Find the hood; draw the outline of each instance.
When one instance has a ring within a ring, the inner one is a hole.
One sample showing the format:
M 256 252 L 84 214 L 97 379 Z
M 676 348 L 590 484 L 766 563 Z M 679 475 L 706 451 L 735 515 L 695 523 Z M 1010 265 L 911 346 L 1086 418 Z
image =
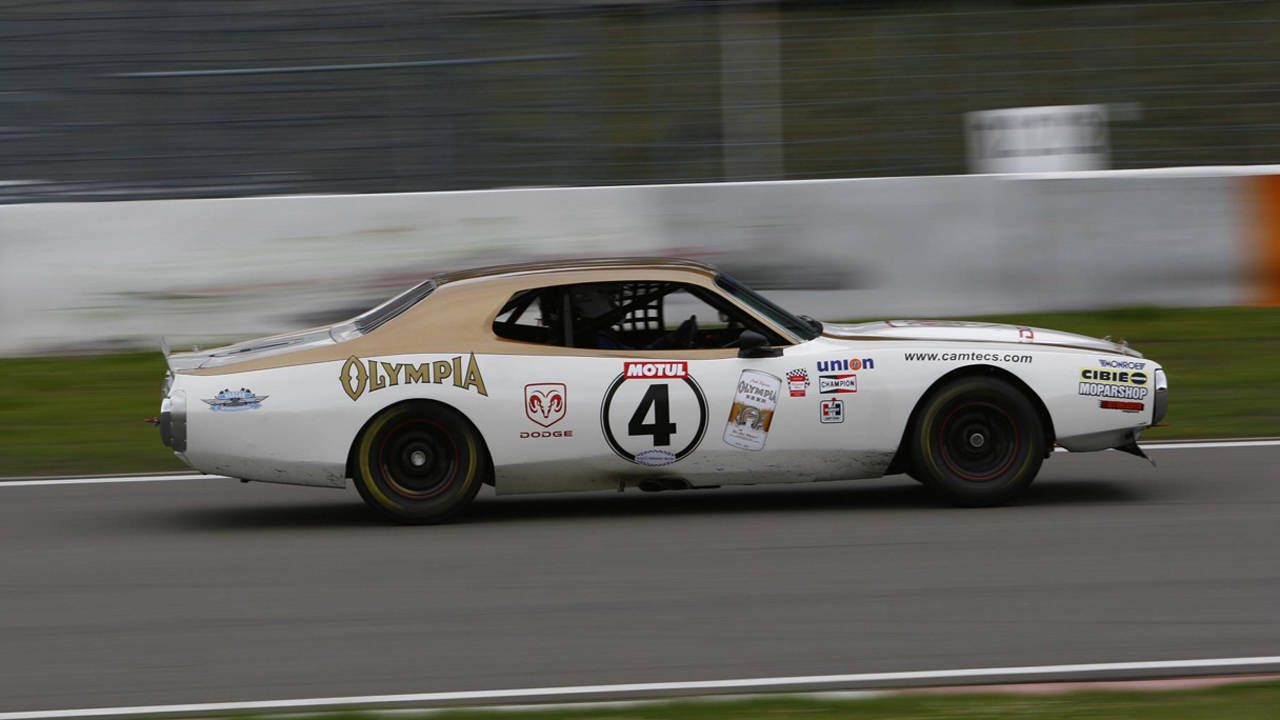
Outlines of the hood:
M 256 339 L 208 350 L 174 354 L 167 358 L 170 368 L 175 371 L 189 370 L 213 367 L 335 343 L 330 326 Z
M 929 320 L 888 320 L 854 324 L 823 323 L 823 335 L 844 339 L 875 338 L 933 341 L 1020 343 L 1035 345 L 1067 347 L 1098 352 L 1138 357 L 1143 355 L 1123 344 L 1082 335 L 1040 328 L 980 322 Z

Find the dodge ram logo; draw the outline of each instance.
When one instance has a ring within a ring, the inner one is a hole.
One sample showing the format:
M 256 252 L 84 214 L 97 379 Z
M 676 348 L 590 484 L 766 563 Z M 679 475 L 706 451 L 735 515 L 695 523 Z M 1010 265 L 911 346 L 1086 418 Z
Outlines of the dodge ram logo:
M 567 392 L 565 383 L 538 383 L 525 385 L 525 406 L 526 414 L 530 420 L 544 427 L 550 427 L 565 417 L 567 406 Z

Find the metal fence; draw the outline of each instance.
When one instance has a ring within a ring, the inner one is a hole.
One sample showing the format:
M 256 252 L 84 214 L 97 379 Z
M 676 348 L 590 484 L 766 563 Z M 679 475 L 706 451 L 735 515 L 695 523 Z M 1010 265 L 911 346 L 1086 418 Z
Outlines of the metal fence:
M 965 172 L 964 112 L 1013 106 L 1103 103 L 1136 110 L 1110 128 L 1114 168 L 1280 161 L 1280 3 L 1268 1 L 1142 2 L 665 2 L 313 0 L 11 0 L 0 5 L 0 201 L 439 190 L 495 187 L 936 174 Z

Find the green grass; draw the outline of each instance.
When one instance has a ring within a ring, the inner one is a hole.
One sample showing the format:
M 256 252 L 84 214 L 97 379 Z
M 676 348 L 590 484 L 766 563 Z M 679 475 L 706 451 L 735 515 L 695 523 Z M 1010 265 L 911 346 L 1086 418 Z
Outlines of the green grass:
M 1169 376 L 1171 404 L 1164 427 L 1154 428 L 1143 435 L 1145 440 L 1201 437 L 1280 436 L 1280 308 L 1218 308 L 1172 309 L 1143 308 L 1099 312 L 1027 314 L 984 318 L 995 321 L 1037 326 L 1101 337 L 1127 340 L 1130 346 L 1163 365 Z
M 0 359 L 0 373 L 5 378 L 0 393 L 0 476 L 153 471 L 182 469 L 180 463 L 160 444 L 157 430 L 141 420 L 157 414 L 164 363 L 158 352 L 100 356 Z M 1171 408 L 1166 427 L 1152 429 L 1144 438 L 1280 436 L 1280 309 L 1246 308 L 1215 308 L 1207 309 L 1139 309 L 1103 312 L 1038 314 L 982 318 L 1127 339 L 1131 345 L 1168 368 L 1171 388 Z
M 620 707 L 603 707 L 520 712 L 461 711 L 419 716 L 443 720 L 513 720 L 588 720 L 818 720 L 983 720 L 993 718 L 1008 720 L 1272 720 L 1280 715 L 1280 682 L 1249 682 L 1208 689 L 1185 691 L 1109 692 L 1084 692 L 1055 695 L 959 694 L 916 694 L 880 698 L 839 700 L 782 697 L 744 700 L 690 701 Z M 363 720 L 373 716 L 348 713 L 318 716 L 330 720 Z
M 39 474 L 44 475 L 174 470 L 185 467 L 160 442 L 158 430 L 142 421 L 159 413 L 160 389 L 166 366 L 160 352 L 110 355 L 11 359 L 0 360 L 0 374 L 6 379 L 0 389 L 0 476 Z

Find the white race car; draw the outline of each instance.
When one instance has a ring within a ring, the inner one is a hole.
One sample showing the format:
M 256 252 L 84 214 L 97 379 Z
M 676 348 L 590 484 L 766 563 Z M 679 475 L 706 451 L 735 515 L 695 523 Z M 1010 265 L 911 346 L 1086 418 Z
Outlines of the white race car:
M 910 321 L 833 324 L 796 316 L 706 265 L 681 260 L 617 259 L 497 267 L 438 275 L 346 323 L 170 357 L 160 421 L 162 441 L 196 470 L 249 480 L 343 488 L 350 478 L 369 506 L 398 521 L 438 523 L 464 510 L 484 483 L 503 494 L 608 489 L 667 490 L 725 485 L 843 480 L 907 473 L 955 504 L 973 506 L 1004 503 L 1030 484 L 1056 444 L 1074 452 L 1115 448 L 1138 454 L 1137 437 L 1167 413 L 1167 379 L 1161 367 L 1120 343 L 1036 328 L 966 322 Z

